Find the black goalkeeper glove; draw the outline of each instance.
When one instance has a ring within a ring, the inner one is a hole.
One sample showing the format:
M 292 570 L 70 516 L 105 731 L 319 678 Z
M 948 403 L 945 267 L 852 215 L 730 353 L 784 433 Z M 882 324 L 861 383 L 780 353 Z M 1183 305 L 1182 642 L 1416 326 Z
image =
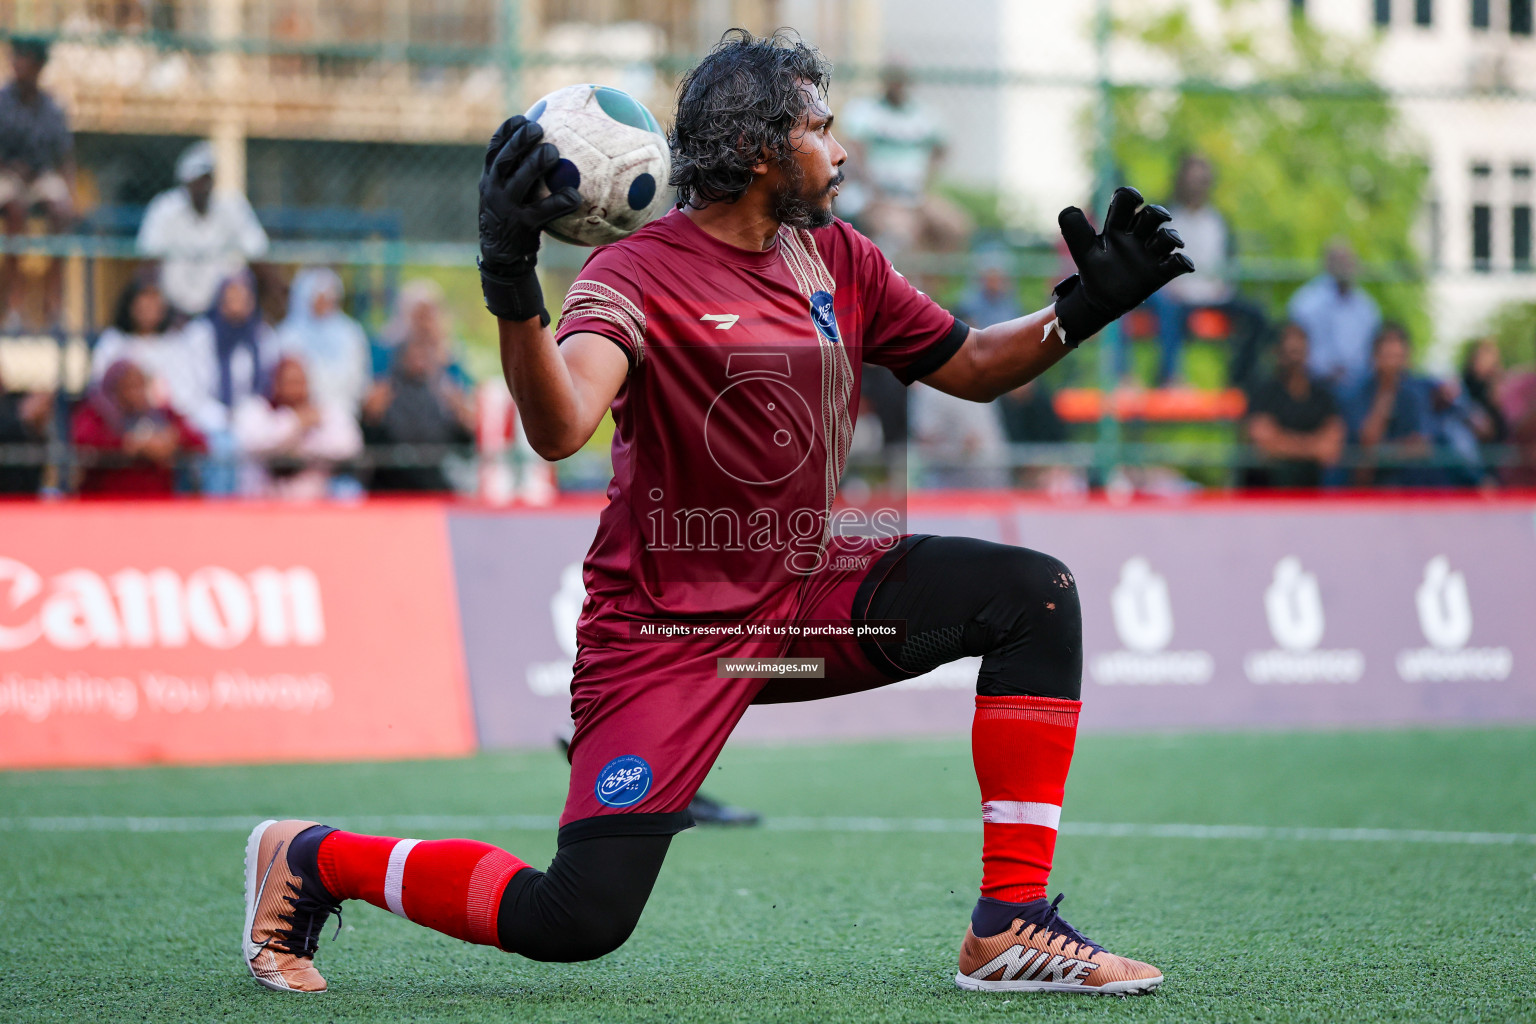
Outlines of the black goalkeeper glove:
M 1167 210 L 1153 203 L 1142 207 L 1143 197 L 1132 187 L 1117 188 L 1109 206 L 1102 234 L 1096 232 L 1079 207 L 1069 207 L 1059 214 L 1059 226 L 1079 272 L 1058 284 L 1053 292 L 1056 315 L 1067 343 L 1074 347 L 1148 299 L 1156 291 L 1177 276 L 1194 271 L 1194 264 L 1177 250 L 1185 245 L 1175 229 L 1164 225 L 1173 218 Z
M 578 209 L 581 201 L 575 188 L 565 188 L 539 199 L 532 198 L 538 184 L 560 161 L 556 146 L 542 142 L 543 128 L 519 115 L 505 120 L 490 140 L 479 185 L 479 265 L 486 308 L 498 318 L 522 322 L 537 317 L 546 327 L 550 321 L 534 268 L 543 226 Z

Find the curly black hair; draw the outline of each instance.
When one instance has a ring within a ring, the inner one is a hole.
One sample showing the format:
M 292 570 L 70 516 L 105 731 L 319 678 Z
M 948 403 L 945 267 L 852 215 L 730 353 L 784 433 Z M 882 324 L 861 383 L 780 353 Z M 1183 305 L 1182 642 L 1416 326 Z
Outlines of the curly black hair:
M 712 51 L 685 75 L 680 85 L 674 126 L 668 137 L 672 153 L 671 185 L 677 189 L 680 206 L 738 201 L 753 181 L 752 167 L 761 160 L 764 152 L 788 162 L 794 149 L 789 139 L 810 105 L 803 83 L 811 84 L 825 98 L 833 68 L 819 51 L 783 28 L 768 37 L 757 37 L 740 28 L 727 31 Z

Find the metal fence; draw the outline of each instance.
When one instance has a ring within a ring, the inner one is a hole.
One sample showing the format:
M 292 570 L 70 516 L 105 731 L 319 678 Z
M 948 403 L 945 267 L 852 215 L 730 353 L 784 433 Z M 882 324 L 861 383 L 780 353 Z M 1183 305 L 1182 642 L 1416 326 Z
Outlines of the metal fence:
M 1352 74 L 1350 60 L 1318 42 L 1327 73 L 1306 74 L 1303 64 L 1241 65 L 1195 50 L 1177 57 L 1148 43 L 1178 27 L 1151 23 L 1141 4 L 1103 2 L 1047 12 L 986 0 L 935 5 L 909 0 L 241 0 L 0 0 L 0 29 L 52 43 L 43 85 L 67 110 L 75 135 L 77 217 L 59 234 L 37 217 L 0 244 L 19 260 L 32 308 L 50 259 L 64 260 L 65 307 L 60 323 L 9 331 L 0 342 L 0 371 L 11 383 L 61 388 L 55 440 L 25 448 L 62 466 L 64 407 L 88 382 L 88 350 L 139 260 L 134 238 L 145 204 L 173 185 L 176 158 L 197 139 L 213 140 L 220 186 L 244 190 L 271 237 L 268 316 L 282 315 L 281 283 L 303 266 L 337 266 L 348 283 L 347 308 L 374 334 L 386 327 L 402 281 L 427 275 L 442 287 L 464 363 L 475 377 L 495 376 L 494 328 L 479 306 L 473 268 L 474 188 L 485 136 L 505 114 L 570 81 L 609 81 L 643 99 L 665 124 L 677 76 L 732 23 L 761 31 L 792 24 L 836 62 L 835 107 L 880 93 L 883 71 L 902 67 L 918 103 L 934 114 L 946 147 L 935 188 L 972 223 L 968 243 L 954 250 L 897 252 L 897 264 L 946 303 L 961 299 L 979 268 L 1005 253 L 1021 301 L 1038 306 L 1063 270 L 1049 211 L 1070 201 L 1101 206 L 1110 186 L 1133 172 L 1153 199 L 1168 191 L 1167 170 L 1125 139 L 1157 137 L 1154 122 L 1181 101 L 1211 99 L 1210 117 L 1230 117 L 1227 135 L 1167 135 L 1167 144 L 1228 144 L 1224 168 L 1243 166 L 1243 146 L 1274 141 L 1249 137 L 1255 109 L 1315 130 L 1334 111 L 1385 103 L 1399 118 L 1389 133 L 1427 167 L 1403 248 L 1370 247 L 1371 211 L 1334 226 L 1363 252 L 1362 279 L 1390 314 L 1407 318 L 1428 366 L 1444 373 L 1455 349 L 1505 302 L 1536 299 L 1530 264 L 1533 147 L 1513 128 L 1536 113 L 1536 50 L 1516 23 L 1481 26 L 1457 4 L 1438 5 L 1438 26 L 1391 23 L 1392 5 L 1350 4 L 1314 11 L 1325 35 L 1346 6 L 1378 21 L 1343 49 L 1380 55 L 1376 75 Z M 1200 486 L 1232 485 L 1258 457 L 1246 448 L 1239 414 L 1153 420 L 1116 414 L 1106 399 L 1098 419 L 1071 421 L 1066 443 L 1010 447 L 1006 467 L 1078 466 L 1095 486 L 1117 479 L 1117 467 L 1175 466 Z M 1239 249 L 1226 275 L 1276 322 L 1291 291 L 1316 273 L 1325 230 L 1297 208 L 1292 234 L 1218 186 Z M 1123 382 L 1115 346 L 1129 347 L 1131 374 L 1148 383 L 1156 356 L 1144 321 L 1123 338 L 1118 328 L 1052 374 L 1053 386 L 1109 392 Z M 1228 388 L 1228 356 L 1220 340 L 1186 346 L 1187 383 L 1206 392 Z M 552 242 L 541 261 L 558 296 L 584 253 Z M 1353 169 L 1319 162 L 1316 171 L 1370 208 L 1380 181 L 1348 179 Z M 1282 27 L 1298 4 L 1252 0 L 1251 36 Z M 1474 139 L 1457 150 L 1437 128 L 1455 123 Z M 1517 464 L 1518 450 L 1486 449 L 1489 464 Z M 1511 361 L 1536 354 L 1519 338 L 1505 345 Z M 1302 157 L 1265 171 L 1308 173 Z M 1227 38 L 1184 28 L 1194 46 Z M 1417 62 L 1415 46 L 1455 52 Z

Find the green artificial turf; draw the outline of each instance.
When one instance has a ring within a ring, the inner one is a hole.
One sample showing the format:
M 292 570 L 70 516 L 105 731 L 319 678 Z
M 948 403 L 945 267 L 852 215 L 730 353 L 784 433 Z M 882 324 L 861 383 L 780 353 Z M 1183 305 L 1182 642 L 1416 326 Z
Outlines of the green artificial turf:
M 1052 889 L 1065 890 L 1067 918 L 1110 948 L 1159 964 L 1168 980 L 1159 994 L 1127 1000 L 967 993 L 953 987 L 954 958 L 978 882 L 977 794 L 965 743 L 956 740 L 727 750 L 707 791 L 817 830 L 693 831 L 678 838 L 638 931 L 621 951 L 590 965 L 544 965 L 451 940 L 369 906 L 349 903 L 339 941 L 324 940 L 318 962 L 333 987 L 319 998 L 271 994 L 252 983 L 238 955 L 244 822 L 220 823 L 218 817 L 558 814 L 566 770 L 552 750 L 438 763 L 0 774 L 0 1021 L 1058 1021 L 1534 1021 L 1536 1008 L 1536 844 L 1177 837 L 1061 835 Z M 1536 834 L 1536 730 L 1083 737 L 1067 798 L 1065 823 L 1170 823 Z M 474 830 L 539 865 L 554 852 L 551 831 Z M 128 816 L 191 820 L 202 832 L 124 831 Z M 70 816 L 108 816 L 101 831 L 38 831 Z M 899 819 L 889 833 L 839 826 L 836 816 Z

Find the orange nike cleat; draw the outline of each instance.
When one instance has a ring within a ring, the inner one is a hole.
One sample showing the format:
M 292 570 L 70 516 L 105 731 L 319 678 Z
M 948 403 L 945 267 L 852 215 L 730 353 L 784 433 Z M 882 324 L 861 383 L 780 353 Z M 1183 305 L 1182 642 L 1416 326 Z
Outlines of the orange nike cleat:
M 1151 965 L 1112 954 L 1071 927 L 1056 910 L 1063 897 L 1058 895 L 1053 903 L 1042 899 L 1021 906 L 984 898 L 978 904 L 961 946 L 956 984 L 963 989 L 986 991 L 1058 992 L 1111 995 L 1134 995 L 1152 992 L 1163 982 L 1163 974 Z
M 326 979 L 314 968 L 313 959 L 328 916 L 337 914 L 339 931 L 341 907 L 322 886 L 314 860 L 320 839 L 333 830 L 324 828 L 295 843 L 296 839 L 318 824 L 307 820 L 267 821 L 257 825 L 248 839 L 245 858 L 245 928 L 242 938 L 242 954 L 253 977 L 262 986 L 277 991 L 314 994 L 326 991 Z

